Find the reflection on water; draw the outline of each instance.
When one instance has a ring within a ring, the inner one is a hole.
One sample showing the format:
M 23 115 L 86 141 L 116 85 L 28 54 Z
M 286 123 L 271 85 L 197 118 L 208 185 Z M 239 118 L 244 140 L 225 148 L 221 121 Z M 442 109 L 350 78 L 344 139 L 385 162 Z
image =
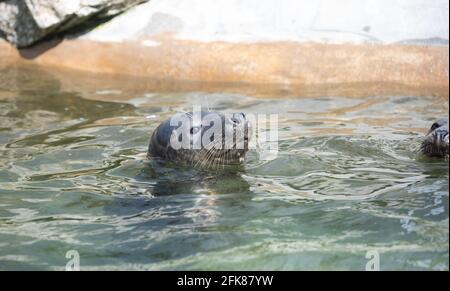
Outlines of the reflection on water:
M 312 269 L 363 270 L 366 264 L 365 253 L 371 249 L 380 252 L 382 269 L 448 270 L 448 171 L 448 161 L 424 158 L 417 154 L 421 137 L 434 119 L 448 113 L 448 100 L 437 97 L 369 97 L 261 98 L 227 93 L 158 93 L 142 86 L 134 90 L 115 80 L 108 82 L 103 79 L 97 91 L 83 86 L 79 80 L 49 73 L 32 67 L 4 67 L 0 72 L 0 269 L 63 269 L 66 263 L 65 253 L 72 248 L 80 253 L 82 269 L 275 269 L 283 270 Z M 225 112 L 279 113 L 279 155 L 271 161 L 260 161 L 256 152 L 249 152 L 244 168 L 213 171 L 186 168 L 144 159 L 149 136 L 158 123 L 175 112 L 186 111 L 198 104 Z

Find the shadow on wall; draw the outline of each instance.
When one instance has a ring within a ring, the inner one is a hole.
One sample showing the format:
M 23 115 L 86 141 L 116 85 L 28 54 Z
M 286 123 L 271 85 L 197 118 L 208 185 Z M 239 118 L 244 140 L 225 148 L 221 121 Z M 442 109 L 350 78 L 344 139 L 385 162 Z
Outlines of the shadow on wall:
M 61 43 L 62 39 L 54 39 L 34 45 L 32 48 L 25 48 L 19 49 L 19 52 L 20 56 L 26 59 L 35 59 L 49 50 L 55 47 L 60 43 Z

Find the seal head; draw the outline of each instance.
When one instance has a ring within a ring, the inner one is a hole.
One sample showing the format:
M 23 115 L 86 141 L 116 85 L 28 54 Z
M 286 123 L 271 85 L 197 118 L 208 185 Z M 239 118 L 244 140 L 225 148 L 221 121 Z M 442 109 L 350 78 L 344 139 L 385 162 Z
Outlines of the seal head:
M 242 163 L 248 150 L 249 136 L 251 136 L 251 126 L 244 113 L 223 114 L 218 112 L 212 112 L 202 111 L 177 114 L 166 120 L 157 127 L 153 133 L 149 143 L 148 152 L 148 157 L 156 157 L 166 160 L 184 162 L 197 166 L 197 165 L 209 167 Z
M 421 148 L 421 152 L 425 155 L 432 157 L 444 157 L 449 155 L 449 122 L 448 118 L 443 118 L 436 121 L 431 127 L 422 143 Z

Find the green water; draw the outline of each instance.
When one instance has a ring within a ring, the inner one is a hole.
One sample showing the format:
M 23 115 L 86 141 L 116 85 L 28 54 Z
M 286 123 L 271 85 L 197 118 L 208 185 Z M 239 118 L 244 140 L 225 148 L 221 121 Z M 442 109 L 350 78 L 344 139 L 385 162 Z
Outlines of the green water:
M 435 97 L 388 97 L 350 98 L 327 96 L 312 98 L 263 98 L 227 93 L 203 93 L 199 91 L 164 93 L 142 89 L 135 90 L 116 79 L 109 82 L 103 80 L 97 89 L 79 87 L 76 77 L 63 79 L 59 75 L 28 68 L 7 67 L 0 70 L 0 270 L 65 270 L 67 250 L 79 251 L 81 269 L 178 270 L 182 269 L 209 270 L 365 270 L 367 251 L 378 251 L 381 270 L 448 270 L 449 209 L 448 160 L 423 158 L 416 153 L 423 134 L 434 119 L 448 113 L 448 100 Z M 259 161 L 257 152 L 250 152 L 241 170 L 202 171 L 148 162 L 145 157 L 149 136 L 158 123 L 175 112 L 191 110 L 192 105 L 202 105 L 224 112 L 279 113 L 279 154 L 270 161 Z

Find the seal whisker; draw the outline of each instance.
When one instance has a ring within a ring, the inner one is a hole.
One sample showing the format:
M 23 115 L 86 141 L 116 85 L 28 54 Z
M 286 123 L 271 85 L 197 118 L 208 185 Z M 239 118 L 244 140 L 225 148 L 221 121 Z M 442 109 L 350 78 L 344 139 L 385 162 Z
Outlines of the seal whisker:
M 218 142 L 215 142 L 209 149 L 205 147 L 202 148 L 199 153 L 200 159 L 198 160 L 196 166 L 198 163 L 199 162 L 204 162 L 204 160 L 208 161 L 210 157 L 213 153 L 214 147 Z M 211 145 L 211 143 L 207 145 Z
M 207 151 L 207 162 L 208 162 L 215 160 L 214 159 L 214 155 L 215 147 L 219 142 L 220 141 L 215 141 L 207 145 L 212 147 Z M 207 164 L 208 169 L 209 167 L 208 163 Z
M 214 154 L 215 148 L 214 146 L 218 144 L 218 142 L 214 142 L 216 143 L 212 144 L 211 148 L 207 150 L 206 154 L 205 152 L 206 160 L 206 164 L 207 168 L 209 168 L 209 164 L 214 160 Z
M 208 150 L 206 154 L 206 166 L 209 167 L 209 165 L 214 158 L 215 153 L 214 152 L 214 148 L 212 148 Z

